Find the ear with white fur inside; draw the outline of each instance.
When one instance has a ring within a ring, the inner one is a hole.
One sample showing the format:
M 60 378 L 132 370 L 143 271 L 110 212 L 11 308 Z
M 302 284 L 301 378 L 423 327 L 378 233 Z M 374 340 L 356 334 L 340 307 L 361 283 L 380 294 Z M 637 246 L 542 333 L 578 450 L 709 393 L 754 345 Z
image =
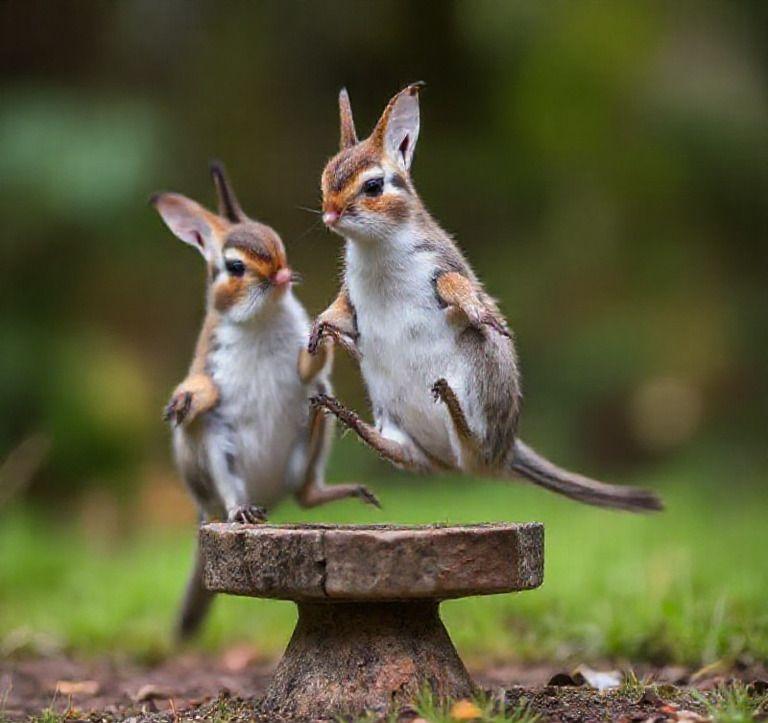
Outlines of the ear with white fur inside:
M 181 240 L 197 249 L 209 263 L 214 256 L 215 229 L 218 224 L 218 220 L 216 216 L 194 201 L 180 194 L 172 193 L 161 193 L 151 199 L 153 204 L 170 230 Z
M 383 143 L 384 149 L 406 172 L 410 169 L 416 144 L 419 134 L 420 123 L 419 102 L 418 98 L 422 83 L 416 83 L 401 91 L 391 102 L 382 118 L 384 123 L 383 134 Z

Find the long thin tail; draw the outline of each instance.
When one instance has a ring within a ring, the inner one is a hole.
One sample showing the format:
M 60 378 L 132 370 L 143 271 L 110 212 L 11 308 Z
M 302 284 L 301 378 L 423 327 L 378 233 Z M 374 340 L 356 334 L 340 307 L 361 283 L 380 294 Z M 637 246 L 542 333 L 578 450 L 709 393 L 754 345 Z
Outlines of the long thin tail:
M 636 512 L 658 511 L 663 509 L 663 502 L 654 492 L 633 487 L 612 485 L 594 480 L 558 467 L 537 453 L 519 439 L 515 441 L 514 456 L 511 466 L 514 471 L 532 481 L 536 484 L 557 493 L 587 504 Z
M 214 594 L 203 587 L 203 568 L 198 550 L 195 554 L 195 562 L 186 589 L 176 627 L 176 638 L 180 641 L 188 640 L 197 632 L 205 617 L 210 607 Z

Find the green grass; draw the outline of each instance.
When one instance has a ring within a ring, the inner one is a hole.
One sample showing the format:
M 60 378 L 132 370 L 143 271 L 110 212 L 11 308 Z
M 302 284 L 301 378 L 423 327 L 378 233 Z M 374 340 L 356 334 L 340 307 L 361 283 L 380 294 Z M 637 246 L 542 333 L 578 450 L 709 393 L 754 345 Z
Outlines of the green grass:
M 0 691 L 0 723 L 6 723 L 8 719 L 6 712 L 7 705 L 7 701 L 11 692 L 10 683 L 7 688 Z
M 504 710 L 504 706 L 495 701 L 491 697 L 482 695 L 474 698 L 472 702 L 480 712 L 480 716 L 474 719 L 483 723 L 535 723 L 541 718 L 531 711 L 526 704 L 518 706 L 512 710 Z M 458 719 L 452 713 L 452 703 L 438 700 L 428 687 L 415 702 L 415 707 L 420 717 L 432 723 L 450 723 Z
M 695 698 L 704 706 L 709 717 L 717 723 L 751 723 L 752 721 L 763 720 L 768 711 L 768 694 L 757 694 L 746 685 L 739 682 L 730 685 L 723 685 L 717 688 L 706 696 L 694 691 Z
M 272 519 L 349 522 L 390 521 L 407 523 L 512 520 L 542 520 L 546 526 L 546 568 L 544 585 L 537 591 L 450 602 L 443 606 L 444 618 L 459 649 L 471 664 L 500 659 L 585 661 L 603 659 L 700 664 L 745 653 L 768 661 L 768 567 L 766 563 L 768 494 L 756 485 L 740 489 L 716 483 L 704 473 L 695 483 L 670 472 L 664 476 L 667 511 L 659 516 L 635 516 L 584 507 L 534 488 L 472 479 L 413 480 L 383 479 L 370 483 L 381 497 L 385 509 L 381 512 L 352 501 L 306 512 L 288 503 Z M 192 530 L 141 528 L 107 549 L 93 544 L 72 521 L 52 521 L 23 508 L 0 515 L 0 656 L 28 645 L 33 648 L 51 644 L 86 653 L 120 650 L 148 659 L 168 651 L 169 631 L 194 547 Z M 221 597 L 198 645 L 212 650 L 242 639 L 255 642 L 267 657 L 278 654 L 286 643 L 296 616 L 291 603 Z
M 438 699 L 431 689 L 427 686 L 413 703 L 413 707 L 419 718 L 434 723 L 452 723 L 457 720 L 469 719 L 482 723 L 537 723 L 541 717 L 534 713 L 527 704 L 521 704 L 510 710 L 505 710 L 504 704 L 487 695 L 478 695 L 470 701 L 462 701 L 462 703 L 471 703 L 479 714 L 470 719 L 467 714 L 457 719 L 454 707 L 456 701 Z M 373 714 L 357 719 L 354 723 L 376 723 L 382 720 L 380 714 Z M 386 717 L 386 723 L 396 723 L 402 717 L 399 710 L 395 710 Z M 336 723 L 348 723 L 349 718 L 339 717 Z

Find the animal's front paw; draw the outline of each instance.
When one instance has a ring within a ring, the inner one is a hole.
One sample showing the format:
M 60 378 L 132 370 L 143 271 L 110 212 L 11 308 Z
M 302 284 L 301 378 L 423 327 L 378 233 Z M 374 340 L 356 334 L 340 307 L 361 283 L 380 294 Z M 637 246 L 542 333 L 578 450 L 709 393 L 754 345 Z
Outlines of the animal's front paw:
M 358 485 L 355 490 L 355 494 L 364 502 L 372 505 L 379 509 L 382 508 L 381 504 L 375 494 L 371 492 L 368 488 L 362 485 Z
M 487 326 L 499 334 L 511 338 L 511 335 L 503 320 L 499 319 L 496 315 L 479 305 L 468 305 L 466 306 L 450 306 L 446 308 L 446 313 L 451 322 L 457 324 L 464 326 L 469 325 L 469 327 L 480 330 Z
M 307 349 L 311 355 L 316 354 L 321 343 L 327 339 L 331 340 L 336 344 L 341 347 L 354 358 L 359 360 L 361 355 L 356 345 L 356 339 L 329 322 L 325 321 L 316 320 L 311 331 Z
M 211 409 L 217 404 L 219 396 L 217 388 L 211 379 L 205 374 L 192 374 L 178 385 L 164 411 L 163 416 L 164 420 L 176 426 L 189 424 L 199 415 Z
M 257 524 L 267 522 L 267 512 L 265 508 L 255 505 L 241 505 L 229 510 L 227 519 L 229 523 L 244 524 Z
M 310 333 L 307 350 L 311 355 L 315 355 L 317 352 L 324 337 L 328 335 L 328 324 L 319 320 L 315 320 Z
M 481 325 L 488 326 L 499 334 L 508 338 L 512 338 L 509 330 L 503 322 L 495 316 L 489 312 L 487 312 L 480 316 L 479 322 Z
M 194 395 L 191 391 L 181 390 L 175 393 L 165 408 L 163 414 L 163 420 L 170 423 L 175 426 L 179 426 L 187 420 L 191 421 L 194 416 L 193 410 L 194 406 Z

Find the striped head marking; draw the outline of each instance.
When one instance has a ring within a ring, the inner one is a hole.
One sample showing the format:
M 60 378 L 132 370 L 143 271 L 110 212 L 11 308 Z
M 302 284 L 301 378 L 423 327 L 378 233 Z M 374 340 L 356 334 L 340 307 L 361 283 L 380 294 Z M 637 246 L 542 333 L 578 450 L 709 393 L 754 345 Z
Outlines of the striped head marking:
M 419 132 L 419 117 L 418 94 L 423 84 L 417 83 L 409 86 L 391 99 L 370 136 L 358 142 L 348 95 L 345 89 L 340 92 L 339 101 L 341 131 L 340 136 L 340 150 L 327 164 L 322 175 L 323 219 L 327 226 L 341 235 L 358 239 L 383 239 L 393 234 L 406 223 L 420 204 L 410 179 L 410 168 Z
M 211 169 L 219 200 L 219 213 L 214 213 L 183 195 L 172 193 L 162 193 L 152 197 L 152 202 L 171 231 L 180 239 L 198 249 L 204 258 L 208 268 L 209 302 L 219 312 L 235 321 L 247 321 L 282 296 L 296 279 L 287 262 L 284 246 L 279 236 L 271 227 L 250 219 L 243 213 L 221 165 L 216 162 Z

